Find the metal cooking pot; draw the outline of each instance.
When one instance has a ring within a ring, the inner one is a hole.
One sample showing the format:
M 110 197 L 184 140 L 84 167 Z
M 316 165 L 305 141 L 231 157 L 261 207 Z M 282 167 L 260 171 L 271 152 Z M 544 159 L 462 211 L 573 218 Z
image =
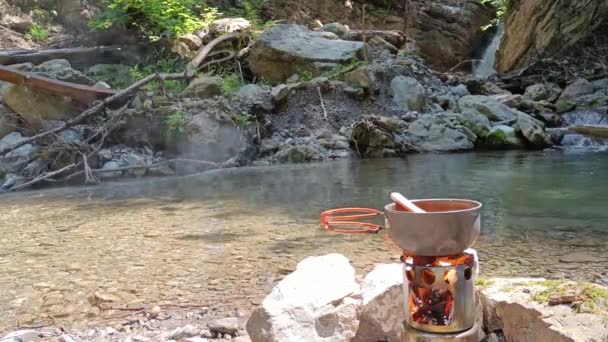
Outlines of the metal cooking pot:
M 480 233 L 480 212 L 482 204 L 478 201 L 458 199 L 422 199 L 411 201 L 427 212 L 423 213 L 415 213 L 399 209 L 393 202 L 385 206 L 385 212 L 381 212 L 374 209 L 362 208 L 347 208 L 330 210 L 321 214 L 321 223 L 326 230 L 336 232 L 377 233 L 383 228 L 376 224 L 356 221 L 356 220 L 381 215 L 385 215 L 385 222 L 389 236 L 394 243 L 403 250 L 415 255 L 426 256 L 456 255 L 471 247 L 476 241 Z M 344 214 L 351 213 L 351 215 L 335 216 L 335 214 Z M 335 227 L 350 227 L 350 229 L 339 229 Z

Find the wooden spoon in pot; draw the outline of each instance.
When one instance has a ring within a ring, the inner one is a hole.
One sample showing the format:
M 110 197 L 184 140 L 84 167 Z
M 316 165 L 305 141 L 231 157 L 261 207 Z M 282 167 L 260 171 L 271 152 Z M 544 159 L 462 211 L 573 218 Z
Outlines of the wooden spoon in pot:
M 393 201 L 404 209 L 411 212 L 418 213 L 426 213 L 426 211 L 415 205 L 415 204 L 399 193 L 395 192 L 393 192 L 390 196 Z

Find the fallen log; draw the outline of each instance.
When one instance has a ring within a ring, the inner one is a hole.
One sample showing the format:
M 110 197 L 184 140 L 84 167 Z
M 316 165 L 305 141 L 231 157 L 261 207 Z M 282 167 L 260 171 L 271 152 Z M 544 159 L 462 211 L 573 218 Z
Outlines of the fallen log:
M 3 66 L 0 66 L 0 81 L 2 81 L 27 86 L 35 90 L 49 94 L 68 97 L 82 104 L 88 105 L 98 100 L 101 100 L 117 93 L 117 91 L 109 89 L 93 87 L 72 83 L 57 80 L 32 73 L 26 72 Z
M 22 49 L 0 50 L 0 65 L 8 65 L 28 62 L 35 64 L 39 64 L 52 59 L 66 59 L 74 66 L 90 66 L 103 63 L 106 64 L 111 63 L 130 64 L 130 65 L 138 63 L 138 55 L 136 47 L 128 46 L 103 46 L 101 47 L 84 47 L 74 48 L 56 49 L 34 50 Z
M 379 37 L 385 40 L 393 45 L 398 48 L 402 48 L 405 44 L 407 39 L 404 33 L 400 31 L 394 30 L 350 30 L 350 39 L 352 40 L 363 41 L 367 42 L 370 38 L 375 37 Z
M 580 134 L 590 136 L 595 138 L 608 139 L 608 126 L 602 125 L 577 125 L 569 127 L 569 130 Z

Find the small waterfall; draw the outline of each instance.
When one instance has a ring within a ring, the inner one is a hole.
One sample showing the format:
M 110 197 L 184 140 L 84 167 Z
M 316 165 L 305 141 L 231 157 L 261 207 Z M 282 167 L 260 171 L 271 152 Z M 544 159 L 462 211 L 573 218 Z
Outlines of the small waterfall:
M 596 151 L 608 151 L 608 139 L 603 139 L 591 137 L 575 133 L 570 133 L 565 135 L 564 139 L 562 141 L 561 145 L 569 149 L 580 149 Z M 564 114 L 562 116 L 568 126 L 579 125 L 608 125 L 608 116 L 592 111 L 576 111 Z
M 495 35 L 490 43 L 485 50 L 480 63 L 475 66 L 473 72 L 474 76 L 481 78 L 486 78 L 491 76 L 495 74 L 496 72 L 494 68 L 496 60 L 496 53 L 499 47 L 502 38 L 504 34 L 504 29 L 502 23 L 499 25 Z

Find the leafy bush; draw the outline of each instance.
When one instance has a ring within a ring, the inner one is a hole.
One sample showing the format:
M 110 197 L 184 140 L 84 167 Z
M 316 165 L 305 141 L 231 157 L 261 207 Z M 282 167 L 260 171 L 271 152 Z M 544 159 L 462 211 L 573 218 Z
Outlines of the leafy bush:
M 26 35 L 27 38 L 35 42 L 43 42 L 47 40 L 49 36 L 48 32 L 44 26 L 38 24 L 34 24 L 30 29 Z
M 165 132 L 167 137 L 171 142 L 183 135 L 185 130 L 185 127 L 188 121 L 188 114 L 178 111 L 170 114 L 165 117 L 164 123 L 165 127 Z
M 223 77 L 223 81 L 222 85 L 224 94 L 227 96 L 229 96 L 233 94 L 239 90 L 240 88 L 244 86 L 244 84 L 239 74 L 233 73 L 234 74 L 229 74 Z
M 255 116 L 249 113 L 245 112 L 241 112 L 241 113 L 235 116 L 234 119 L 235 122 L 239 127 L 244 128 L 250 127 L 255 121 Z
M 107 29 L 114 27 L 125 27 L 131 29 L 135 29 L 153 41 L 164 37 L 171 38 L 184 34 L 191 33 L 199 29 L 207 27 L 217 17 L 217 9 L 205 6 L 205 2 L 200 2 L 196 0 L 105 0 L 107 8 L 94 17 L 89 23 L 90 28 L 94 30 Z

